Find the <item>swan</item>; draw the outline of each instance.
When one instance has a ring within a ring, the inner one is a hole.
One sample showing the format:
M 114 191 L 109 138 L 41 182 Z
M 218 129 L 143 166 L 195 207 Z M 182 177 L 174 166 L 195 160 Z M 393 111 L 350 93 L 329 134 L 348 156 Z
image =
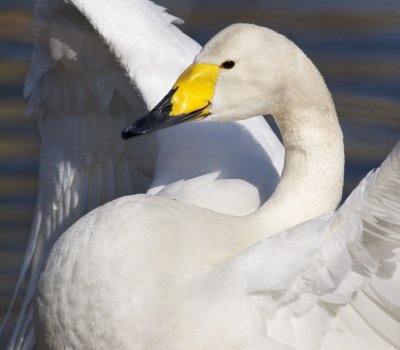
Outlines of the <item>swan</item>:
M 399 278 L 394 249 L 400 246 L 400 143 L 378 170 L 369 174 L 336 212 L 332 212 L 340 198 L 343 176 L 343 148 L 342 135 L 330 94 L 318 70 L 299 48 L 285 37 L 269 29 L 249 24 L 235 24 L 223 30 L 209 41 L 159 104 L 146 116 L 124 129 L 121 136 L 126 139 L 188 121 L 201 126 L 200 120 L 213 121 L 245 119 L 255 114 L 270 114 L 274 116 L 282 134 L 286 151 L 282 177 L 270 200 L 254 213 L 246 216 L 235 216 L 219 213 L 168 198 L 145 195 L 126 196 L 108 203 L 87 214 L 63 234 L 53 247 L 39 282 L 34 312 L 35 331 L 40 349 L 252 349 L 256 350 L 373 349 L 398 349 L 400 345 Z
M 10 312 L 19 310 L 19 317 L 8 344 L 9 349 L 32 348 L 34 343 L 31 304 L 41 269 L 55 240 L 81 216 L 100 205 L 120 196 L 138 193 L 147 193 L 175 199 L 228 214 L 243 215 L 253 212 L 271 195 L 279 179 L 283 163 L 283 146 L 262 117 L 242 122 L 214 124 L 204 123 L 198 128 L 188 124 L 126 143 L 119 138 L 120 130 L 130 121 L 133 115 L 141 116 L 162 98 L 179 75 L 193 59 L 200 49 L 199 45 L 176 27 L 181 21 L 148 0 L 78 0 L 69 2 L 60 0 L 38 0 L 33 15 L 36 38 L 32 61 L 24 92 L 29 99 L 28 114 L 38 113 L 41 143 L 39 189 L 32 227 L 21 271 L 10 308 L 0 327 L 0 333 L 8 332 Z M 24 297 L 20 311 L 15 302 L 17 296 Z

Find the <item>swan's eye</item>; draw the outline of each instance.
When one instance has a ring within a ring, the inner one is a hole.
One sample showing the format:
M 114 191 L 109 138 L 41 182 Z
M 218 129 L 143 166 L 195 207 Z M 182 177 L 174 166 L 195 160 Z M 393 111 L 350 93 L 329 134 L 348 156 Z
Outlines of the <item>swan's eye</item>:
M 235 66 L 235 62 L 230 60 L 224 62 L 219 66 L 222 68 L 226 69 L 230 69 L 234 67 Z

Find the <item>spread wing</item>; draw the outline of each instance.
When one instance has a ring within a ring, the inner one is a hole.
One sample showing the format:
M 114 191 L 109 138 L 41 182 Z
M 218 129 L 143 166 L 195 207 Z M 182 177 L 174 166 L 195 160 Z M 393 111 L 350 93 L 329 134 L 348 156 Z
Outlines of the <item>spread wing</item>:
M 187 65 L 200 47 L 172 25 L 176 19 L 151 2 L 137 1 L 129 2 L 135 9 L 126 20 L 130 21 L 129 31 L 115 26 L 122 23 L 116 19 L 125 9 L 118 9 L 118 2 L 112 2 L 113 10 L 102 13 L 102 19 L 108 16 L 103 26 L 113 25 L 114 53 L 110 51 L 104 41 L 85 17 L 73 4 L 62 1 L 44 1 L 36 3 L 34 15 L 35 45 L 30 69 L 24 91 L 29 100 L 28 114 L 38 113 L 41 138 L 39 190 L 32 228 L 21 271 L 10 308 L 2 324 L 2 330 L 7 324 L 9 315 L 16 307 L 15 298 L 23 293 L 23 302 L 8 348 L 30 348 L 33 343 L 33 335 L 31 302 L 41 268 L 51 247 L 60 234 L 79 218 L 92 209 L 119 196 L 146 192 L 152 179 L 158 154 L 158 140 L 152 135 L 126 142 L 119 137 L 122 128 L 146 113 L 146 107 L 161 98 L 180 71 L 180 67 Z M 122 50 L 133 41 L 137 41 L 128 53 Z M 168 70 L 164 67 L 174 54 L 174 62 Z M 170 53 L 160 57 L 155 50 L 164 50 Z M 158 37 L 165 28 L 164 38 Z M 152 53 L 151 45 L 156 45 Z
M 19 315 L 9 343 L 9 349 L 32 348 L 34 341 L 31 302 L 42 266 L 55 240 L 75 221 L 90 210 L 119 196 L 144 192 L 163 195 L 221 211 L 238 214 L 254 211 L 272 192 L 279 178 L 283 160 L 283 147 L 264 120 L 258 119 L 243 123 L 236 123 L 228 129 L 222 124 L 218 126 L 224 136 L 204 138 L 207 125 L 186 125 L 129 141 L 122 141 L 119 136 L 122 129 L 155 105 L 168 91 L 177 77 L 192 61 L 200 46 L 173 25 L 181 21 L 170 15 L 162 8 L 146 0 L 70 0 L 38 0 L 34 13 L 35 46 L 30 71 L 26 81 L 25 94 L 29 99 L 28 114 L 39 114 L 41 139 L 39 191 L 31 232 L 21 271 L 9 310 L 0 328 L 0 333 L 6 328 L 11 313 L 18 309 Z M 257 171 L 246 172 L 238 164 L 250 159 L 246 154 L 253 154 L 253 160 L 260 165 Z M 226 142 L 222 157 L 215 157 L 215 151 L 224 138 Z M 20 310 L 14 302 L 21 294 L 24 299 Z M 200 150 L 201 165 L 190 152 Z M 203 141 L 200 145 L 194 139 Z
M 265 315 L 268 335 L 279 342 L 297 349 L 400 349 L 400 268 L 399 259 L 400 237 L 400 142 L 377 171 L 370 172 L 336 213 L 311 220 L 263 241 L 244 252 L 237 259 L 239 269 L 245 277 L 249 295 Z

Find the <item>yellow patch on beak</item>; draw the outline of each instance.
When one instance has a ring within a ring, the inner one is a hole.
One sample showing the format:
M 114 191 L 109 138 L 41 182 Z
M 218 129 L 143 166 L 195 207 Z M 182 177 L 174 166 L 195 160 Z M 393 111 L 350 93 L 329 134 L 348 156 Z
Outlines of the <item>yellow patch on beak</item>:
M 190 113 L 194 111 L 205 107 L 209 105 L 213 97 L 215 87 L 220 70 L 219 66 L 212 64 L 192 64 L 182 73 L 173 87 L 173 89 L 178 88 L 172 98 L 172 108 L 170 116 L 176 116 Z M 200 116 L 209 114 L 209 108 L 207 107 L 198 115 Z

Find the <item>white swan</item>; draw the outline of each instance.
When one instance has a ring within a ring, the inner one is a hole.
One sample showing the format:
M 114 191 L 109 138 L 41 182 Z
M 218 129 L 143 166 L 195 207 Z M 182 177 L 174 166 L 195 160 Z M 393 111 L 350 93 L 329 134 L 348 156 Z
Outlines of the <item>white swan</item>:
M 161 133 L 157 139 L 154 135 L 127 143 L 119 138 L 120 131 L 133 117 L 142 115 L 162 97 L 200 49 L 199 45 L 181 32 L 173 25 L 180 20 L 166 13 L 164 9 L 146 0 L 79 0 L 67 2 L 60 0 L 39 0 L 35 6 L 34 21 L 36 32 L 36 44 L 24 93 L 30 96 L 29 113 L 39 113 L 41 138 L 39 193 L 29 242 L 15 294 L 24 292 L 24 297 L 18 320 L 9 344 L 9 349 L 30 348 L 33 343 L 31 300 L 36 288 L 39 273 L 52 245 L 59 235 L 84 214 L 100 205 L 123 195 L 148 192 L 165 196 L 226 213 L 240 215 L 251 213 L 270 196 L 277 183 L 283 163 L 283 147 L 262 118 L 257 118 L 244 123 L 213 125 L 204 124 L 199 128 L 188 125 Z M 126 71 L 119 66 L 102 39 L 112 48 Z M 8 326 L 6 317 L 1 327 Z M 23 284 L 27 287 L 25 292 L 20 289 Z M 126 76 L 127 71 L 133 85 Z
M 325 349 L 395 349 L 400 347 L 399 301 L 396 292 L 399 288 L 399 275 L 394 275 L 393 248 L 400 246 L 400 143 L 379 170 L 367 176 L 341 208 L 334 214 L 327 214 L 270 237 L 274 233 L 317 214 L 328 213 L 340 199 L 343 171 L 343 150 L 342 137 L 331 98 L 322 78 L 310 60 L 288 39 L 268 29 L 252 25 L 238 24 L 229 27 L 215 36 L 196 57 L 195 63 L 182 74 L 173 89 L 149 115 L 123 131 L 123 137 L 133 136 L 189 119 L 225 120 L 231 118 L 246 118 L 258 113 L 270 113 L 274 115 L 282 133 L 286 149 L 285 163 L 281 181 L 271 199 L 254 214 L 243 217 L 225 215 L 165 198 L 142 195 L 121 198 L 94 210 L 76 223 L 55 244 L 40 280 L 35 311 L 35 328 L 41 349 L 202 349 Z

